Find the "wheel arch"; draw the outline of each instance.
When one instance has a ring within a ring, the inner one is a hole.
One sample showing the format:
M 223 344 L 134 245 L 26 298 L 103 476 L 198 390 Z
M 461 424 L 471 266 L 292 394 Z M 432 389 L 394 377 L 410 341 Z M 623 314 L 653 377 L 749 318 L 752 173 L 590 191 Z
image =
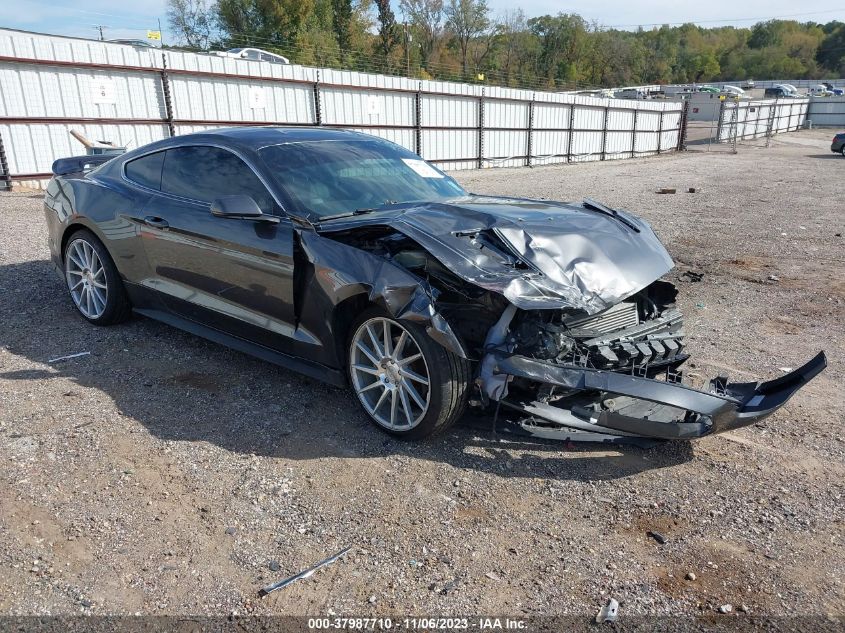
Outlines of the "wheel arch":
M 345 367 L 348 352 L 347 347 L 351 328 L 356 316 L 368 308 L 377 304 L 370 300 L 367 293 L 362 291 L 346 298 L 337 304 L 334 308 L 331 319 L 332 331 L 334 335 L 335 352 L 340 367 Z
M 67 225 L 62 234 L 60 245 L 60 255 L 62 262 L 64 262 L 66 247 L 73 235 L 83 230 L 87 230 L 93 234 L 103 245 L 108 253 L 108 250 L 102 237 L 96 229 L 88 223 L 80 220 L 76 220 Z

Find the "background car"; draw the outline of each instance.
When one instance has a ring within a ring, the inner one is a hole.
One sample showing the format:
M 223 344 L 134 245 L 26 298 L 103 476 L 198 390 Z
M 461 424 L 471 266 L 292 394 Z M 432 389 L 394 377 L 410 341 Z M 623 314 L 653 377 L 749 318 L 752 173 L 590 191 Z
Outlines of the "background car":
M 134 46 L 138 47 L 149 48 L 158 48 L 158 47 L 144 40 L 138 39 L 109 39 L 108 42 Z
M 834 135 L 832 141 L 830 150 L 835 153 L 840 153 L 845 157 L 845 132 Z
M 215 51 L 214 54 L 218 56 L 242 59 L 253 61 L 261 61 L 278 64 L 290 64 L 289 59 L 283 56 L 260 49 L 254 48 L 235 48 L 227 51 Z

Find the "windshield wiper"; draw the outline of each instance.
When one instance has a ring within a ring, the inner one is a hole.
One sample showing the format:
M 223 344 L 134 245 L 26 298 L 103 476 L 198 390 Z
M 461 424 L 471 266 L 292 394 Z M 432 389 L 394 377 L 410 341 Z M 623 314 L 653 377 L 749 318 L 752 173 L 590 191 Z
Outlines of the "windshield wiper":
M 318 221 L 330 220 L 342 218 L 347 217 L 352 217 L 357 215 L 361 215 L 380 210 L 380 208 L 361 208 L 351 211 L 332 215 L 320 216 Z
M 589 198 L 585 198 L 582 203 L 584 208 L 590 209 L 609 216 L 624 224 L 637 233 L 641 232 L 639 228 L 630 221 L 617 212 L 618 211 Z
M 382 205 L 370 208 L 359 208 L 352 211 L 332 215 L 322 216 L 318 219 L 323 220 L 329 220 L 347 217 L 352 217 L 357 215 L 361 215 L 382 210 L 389 206 L 399 204 L 395 201 L 389 200 Z

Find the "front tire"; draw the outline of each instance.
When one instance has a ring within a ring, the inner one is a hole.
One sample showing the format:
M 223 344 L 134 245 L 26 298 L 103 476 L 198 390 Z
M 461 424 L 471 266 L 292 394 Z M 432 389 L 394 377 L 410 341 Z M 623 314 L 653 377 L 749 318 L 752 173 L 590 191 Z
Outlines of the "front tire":
M 64 266 L 65 278 L 70 296 L 77 309 L 86 320 L 97 325 L 111 325 L 124 321 L 130 316 L 131 306 L 124 287 L 113 261 L 105 247 L 93 233 L 83 229 L 73 234 L 67 243 L 64 254 Z
M 381 429 L 397 437 L 405 439 L 421 439 L 441 433 L 454 424 L 464 412 L 469 392 L 470 366 L 468 361 L 447 350 L 433 341 L 419 324 L 392 318 L 386 311 L 374 307 L 363 312 L 352 325 L 347 350 L 347 370 L 350 383 L 360 404 L 371 420 Z

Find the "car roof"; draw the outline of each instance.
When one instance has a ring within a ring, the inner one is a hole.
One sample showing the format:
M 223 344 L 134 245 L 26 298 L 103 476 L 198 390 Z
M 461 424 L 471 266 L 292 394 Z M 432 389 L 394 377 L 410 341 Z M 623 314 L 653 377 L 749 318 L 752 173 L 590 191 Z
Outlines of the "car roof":
M 206 137 L 215 137 L 235 145 L 256 149 L 269 145 L 296 142 L 327 140 L 363 140 L 372 139 L 372 136 L 344 129 L 316 127 L 254 126 L 224 128 L 173 137 L 173 140 L 178 140 L 184 142 L 191 140 L 202 141 Z
M 124 162 L 143 154 L 175 147 L 193 144 L 217 144 L 238 151 L 252 153 L 264 147 L 288 143 L 322 141 L 384 140 L 376 137 L 358 132 L 343 129 L 315 127 L 253 126 L 243 126 L 216 129 L 175 136 L 145 145 L 124 154 Z

